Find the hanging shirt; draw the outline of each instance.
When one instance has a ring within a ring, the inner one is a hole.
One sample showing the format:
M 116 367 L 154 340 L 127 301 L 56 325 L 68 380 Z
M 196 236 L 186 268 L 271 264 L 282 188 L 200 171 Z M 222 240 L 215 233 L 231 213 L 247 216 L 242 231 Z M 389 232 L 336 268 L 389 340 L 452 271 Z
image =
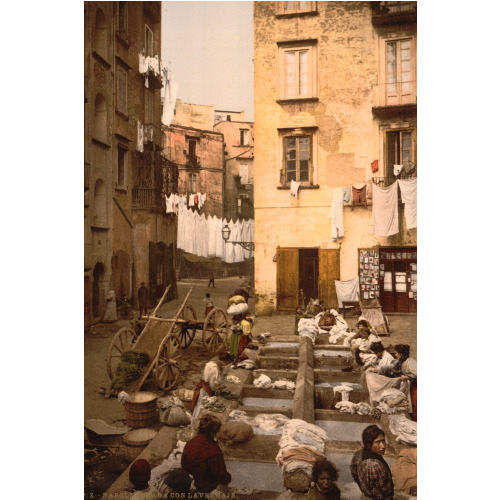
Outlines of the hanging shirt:
M 404 212 L 406 224 L 407 229 L 409 229 L 417 227 L 417 179 L 397 180 L 401 193 L 401 197 L 404 204 Z
M 331 222 L 331 236 L 333 242 L 339 237 L 344 237 L 343 210 L 343 192 L 342 188 L 336 188 L 333 192 L 330 212 Z
M 349 186 L 343 188 L 343 202 L 346 203 L 350 203 L 351 199 L 352 192 L 352 188 Z
M 403 165 L 399 165 L 395 164 L 394 163 L 393 172 L 395 176 L 399 175 L 403 167 Z
M 390 186 L 386 188 L 381 188 L 374 184 L 373 185 L 373 234 L 376 236 L 390 236 L 399 232 L 398 205 L 397 192 L 398 194 L 398 185 L 396 181 Z
M 297 182 L 293 180 L 291 180 L 290 187 L 290 192 L 291 196 L 298 197 L 298 192 L 300 184 L 300 182 Z
M 376 173 L 378 170 L 379 169 L 378 164 L 378 159 L 376 160 L 374 160 L 371 164 L 372 173 Z
M 367 189 L 366 183 L 362 188 L 357 188 L 353 186 L 352 187 L 352 210 L 354 210 L 354 207 L 355 203 L 365 204 L 363 205 L 367 208 L 367 199 L 366 195 Z

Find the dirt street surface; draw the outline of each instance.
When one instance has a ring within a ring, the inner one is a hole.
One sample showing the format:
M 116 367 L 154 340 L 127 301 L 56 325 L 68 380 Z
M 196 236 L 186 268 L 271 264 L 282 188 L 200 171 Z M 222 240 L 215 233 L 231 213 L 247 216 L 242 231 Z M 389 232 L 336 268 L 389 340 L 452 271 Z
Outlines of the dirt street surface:
M 99 419 L 113 426 L 125 426 L 125 413 L 123 405 L 113 395 L 109 396 L 110 380 L 107 374 L 107 354 L 113 337 L 120 328 L 130 326 L 131 321 L 122 319 L 110 324 L 96 324 L 85 334 L 84 347 L 84 375 L 85 379 L 84 396 L 84 420 Z M 125 458 L 124 446 L 97 446 L 85 440 L 85 488 L 86 498 L 100 498 L 130 464 Z M 208 280 L 183 282 L 178 282 L 178 299 L 161 306 L 156 315 L 166 318 L 172 317 L 190 289 L 194 289 L 187 302 L 195 308 L 198 320 L 203 320 L 205 309 L 204 297 L 207 292 L 211 294 L 215 307 L 227 308 L 227 301 L 230 293 L 244 283 L 244 278 L 216 279 L 215 288 L 207 288 Z M 205 364 L 211 357 L 206 351 L 201 341 L 202 331 L 197 331 L 195 338 L 190 346 L 183 352 L 182 365 L 182 376 L 175 389 L 182 388 L 192 389 L 199 381 Z M 406 343 L 410 345 L 412 356 L 417 359 L 417 315 L 389 315 L 391 335 L 381 338 L 385 346 Z M 271 339 L 292 335 L 294 330 L 294 315 L 275 315 L 255 318 L 253 336 L 266 332 L 271 333 Z M 155 392 L 161 397 L 166 394 L 158 390 L 153 380 L 148 379 L 141 390 Z M 349 326 L 354 327 L 356 317 L 346 317 Z M 254 312 L 254 300 L 250 298 L 249 303 L 250 311 Z M 134 310 L 134 320 L 139 315 Z

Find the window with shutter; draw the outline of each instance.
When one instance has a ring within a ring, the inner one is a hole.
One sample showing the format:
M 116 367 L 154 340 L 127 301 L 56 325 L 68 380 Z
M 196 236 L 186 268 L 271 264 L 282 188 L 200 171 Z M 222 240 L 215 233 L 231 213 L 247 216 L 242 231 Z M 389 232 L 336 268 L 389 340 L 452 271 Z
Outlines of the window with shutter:
M 118 87 L 117 92 L 117 110 L 123 114 L 127 114 L 127 71 L 118 65 L 117 70 L 117 77 L 118 81 L 117 86 Z

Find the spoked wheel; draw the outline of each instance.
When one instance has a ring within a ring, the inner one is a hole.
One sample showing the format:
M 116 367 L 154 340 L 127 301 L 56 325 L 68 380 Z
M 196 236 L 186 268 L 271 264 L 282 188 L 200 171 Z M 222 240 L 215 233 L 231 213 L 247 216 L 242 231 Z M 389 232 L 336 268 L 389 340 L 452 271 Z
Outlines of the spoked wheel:
M 176 335 L 172 333 L 165 337 L 160 346 L 155 362 L 155 375 L 158 388 L 168 391 L 174 387 L 180 378 L 181 372 L 181 364 L 182 352 L 180 338 Z
M 130 328 L 124 327 L 117 332 L 112 341 L 108 352 L 107 363 L 107 372 L 110 379 L 113 380 L 117 365 L 120 360 L 122 353 L 131 350 L 134 342 L 138 336 L 136 332 Z
M 192 342 L 196 334 L 196 328 L 190 327 L 186 324 L 176 324 L 174 328 L 174 333 L 178 335 L 180 339 L 182 350 L 186 349 Z M 187 321 L 196 322 L 196 312 L 192 305 L 186 304 L 183 309 L 181 313 L 181 318 Z
M 214 308 L 208 315 L 205 320 L 203 328 L 203 342 L 207 350 L 211 353 L 217 353 L 222 351 L 227 340 L 230 327 L 229 319 L 225 311 L 220 308 Z

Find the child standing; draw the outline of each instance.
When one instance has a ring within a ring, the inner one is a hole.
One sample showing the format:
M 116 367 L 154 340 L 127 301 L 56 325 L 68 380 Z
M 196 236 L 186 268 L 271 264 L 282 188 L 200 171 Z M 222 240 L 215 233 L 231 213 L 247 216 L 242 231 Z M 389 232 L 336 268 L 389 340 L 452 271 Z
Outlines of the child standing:
M 210 293 L 207 292 L 205 297 L 206 298 L 202 300 L 206 303 L 205 316 L 206 316 L 209 314 L 212 309 L 214 309 L 214 304 L 211 298 Z

